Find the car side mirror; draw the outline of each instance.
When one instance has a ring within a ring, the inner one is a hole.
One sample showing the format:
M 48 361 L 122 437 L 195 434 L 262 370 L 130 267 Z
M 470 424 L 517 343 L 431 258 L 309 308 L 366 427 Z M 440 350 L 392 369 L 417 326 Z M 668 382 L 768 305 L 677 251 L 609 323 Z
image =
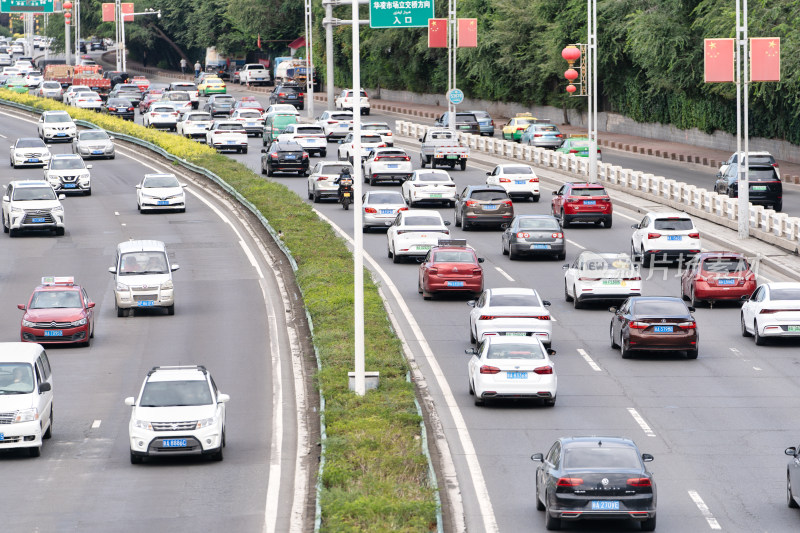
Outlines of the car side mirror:
M 639 229 L 639 225 L 637 224 L 633 224 L 632 226 L 631 224 L 631 229 Z
M 19 304 L 17 305 L 18 309 L 23 310 L 23 311 L 26 310 L 26 305 L 24 304 Z
M 535 453 L 531 455 L 531 460 L 537 462 L 542 462 L 544 461 L 544 457 L 542 453 Z
M 542 302 L 543 306 L 547 307 L 551 306 L 551 302 L 547 300 L 543 300 Z
M 125 405 L 127 406 L 131 406 L 131 407 L 135 405 L 135 398 L 133 397 L 126 397 L 124 400 Z
M 87 164 L 86 167 L 88 169 L 92 169 L 93 165 L 91 164 Z
M 784 454 L 790 456 L 795 456 L 797 453 L 797 451 L 795 447 L 790 447 L 786 448 Z
M 508 229 L 509 225 L 508 223 L 502 223 L 501 226 L 501 228 L 505 230 L 506 229 Z
M 562 270 L 568 270 L 570 266 L 569 264 L 566 264 L 562 265 Z
M 612 313 L 616 313 L 617 312 L 617 308 L 615 307 L 610 307 L 609 306 L 608 311 Z
M 220 393 L 218 396 L 217 401 L 219 403 L 226 403 L 230 400 L 230 396 L 227 394 Z
M 138 184 L 136 185 L 135 186 L 136 189 L 141 189 L 142 187 L 142 185 L 140 184 Z
M 114 266 L 108 268 L 109 273 L 114 274 L 116 274 L 116 267 L 112 267 Z
M 450 221 L 444 221 L 444 225 L 446 226 L 450 226 L 451 225 Z
M 557 353 L 557 351 L 553 349 L 547 349 L 547 354 L 550 356 L 556 355 Z
M 478 262 L 480 263 L 484 263 L 485 262 L 485 258 L 478 258 Z
M 650 462 L 654 460 L 654 456 L 650 454 L 644 453 L 643 455 L 642 453 L 642 458 L 643 462 Z
M 46 392 L 51 391 L 52 387 L 50 383 L 48 382 L 44 382 L 39 385 L 39 386 L 38 390 L 40 394 Z
M 267 153 L 267 149 L 263 148 L 261 149 L 261 153 Z
M 750 300 L 750 296 L 748 295 L 744 295 L 740 297 L 740 301 L 745 302 Z
M 111 137 L 110 135 L 109 140 L 114 140 L 115 139 L 112 135 Z
M 419 142 L 423 142 L 423 138 L 419 138 Z
M 172 272 L 179 270 L 180 266 L 178 264 L 175 264 L 171 265 L 171 271 L 174 271 Z
M 95 302 L 90 302 L 87 304 L 87 308 L 91 309 L 94 308 L 95 308 L 96 304 Z
M 475 355 L 477 353 L 475 348 L 464 349 L 465 354 L 471 355 Z
M 691 312 L 695 312 L 695 310 L 696 310 L 694 306 L 687 306 L 688 310 Z
M 471 307 L 475 307 L 476 305 L 476 301 L 474 300 L 469 300 L 468 302 L 467 300 L 467 305 Z
M 58 197 L 59 200 L 63 200 L 67 197 L 63 194 L 59 194 Z
M 486 174 L 485 172 L 486 176 L 490 176 L 492 175 L 491 172 L 486 172 Z

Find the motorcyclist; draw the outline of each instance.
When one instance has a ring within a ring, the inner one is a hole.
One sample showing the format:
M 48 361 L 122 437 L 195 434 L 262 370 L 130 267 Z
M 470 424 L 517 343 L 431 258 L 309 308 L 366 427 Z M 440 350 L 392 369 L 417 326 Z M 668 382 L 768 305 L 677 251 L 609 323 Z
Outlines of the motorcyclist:
M 343 192 L 350 192 L 351 196 L 347 203 L 349 204 L 352 199 L 352 191 L 353 179 L 348 166 L 344 166 L 338 177 L 334 180 L 334 184 L 338 184 L 338 196 L 339 202 L 343 204 L 345 208 L 347 207 L 344 203 Z

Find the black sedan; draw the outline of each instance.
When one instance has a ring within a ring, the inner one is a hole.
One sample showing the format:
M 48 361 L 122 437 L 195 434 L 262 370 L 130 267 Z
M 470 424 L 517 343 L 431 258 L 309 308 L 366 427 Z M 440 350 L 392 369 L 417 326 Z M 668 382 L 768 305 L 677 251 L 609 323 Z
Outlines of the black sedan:
M 295 142 L 276 142 L 272 143 L 268 149 L 262 149 L 261 166 L 262 173 L 271 176 L 276 172 L 295 172 L 299 175 L 308 176 L 309 162 L 309 154 L 305 151 L 301 145 Z
M 793 487 L 800 487 L 800 446 L 796 447 L 790 447 L 785 450 L 785 454 L 792 457 L 787 466 L 786 489 L 787 504 L 789 508 L 796 508 L 800 507 L 800 492 L 795 494 Z
M 531 460 L 542 463 L 537 467 L 535 483 L 537 510 L 544 511 L 546 530 L 560 530 L 563 521 L 575 521 L 585 519 L 620 519 L 629 518 L 640 522 L 642 531 L 654 531 L 656 526 L 656 488 L 652 473 L 647 470 L 644 463 L 654 460 L 652 455 L 640 453 L 635 443 L 629 439 L 617 437 L 572 437 L 558 439 L 546 454 L 536 453 L 531 456 Z
M 543 255 L 563 260 L 566 256 L 566 240 L 562 228 L 558 219 L 551 215 L 516 215 L 509 224 L 503 226 L 504 231 L 501 237 L 502 252 L 512 260 L 524 255 Z
M 121 118 L 132 121 L 134 120 L 135 108 L 132 102 L 124 98 L 110 98 L 101 106 L 101 112 Z

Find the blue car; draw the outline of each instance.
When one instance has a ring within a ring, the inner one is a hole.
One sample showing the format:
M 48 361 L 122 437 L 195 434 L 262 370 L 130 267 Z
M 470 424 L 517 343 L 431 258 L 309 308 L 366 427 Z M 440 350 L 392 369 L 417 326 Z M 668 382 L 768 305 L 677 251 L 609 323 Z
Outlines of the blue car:
M 482 135 L 493 137 L 495 129 L 494 121 L 487 111 L 469 111 L 474 114 L 478 121 L 480 128 L 480 135 L 484 136 Z
M 561 147 L 564 141 L 564 136 L 557 126 L 547 123 L 535 123 L 529 125 L 523 132 L 520 140 L 521 144 L 525 144 L 545 148 L 556 149 Z

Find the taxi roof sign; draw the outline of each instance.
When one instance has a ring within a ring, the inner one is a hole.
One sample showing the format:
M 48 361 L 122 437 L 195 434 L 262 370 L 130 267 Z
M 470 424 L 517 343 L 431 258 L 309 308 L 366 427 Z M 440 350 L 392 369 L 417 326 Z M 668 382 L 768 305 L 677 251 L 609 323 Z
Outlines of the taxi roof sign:
M 533 117 L 532 113 L 528 112 L 520 112 L 522 113 L 517 113 L 515 116 L 519 118 Z
M 70 286 L 74 285 L 74 277 L 70 276 L 62 276 L 58 277 L 52 276 L 47 277 L 41 277 L 41 284 L 46 286 L 61 285 Z

